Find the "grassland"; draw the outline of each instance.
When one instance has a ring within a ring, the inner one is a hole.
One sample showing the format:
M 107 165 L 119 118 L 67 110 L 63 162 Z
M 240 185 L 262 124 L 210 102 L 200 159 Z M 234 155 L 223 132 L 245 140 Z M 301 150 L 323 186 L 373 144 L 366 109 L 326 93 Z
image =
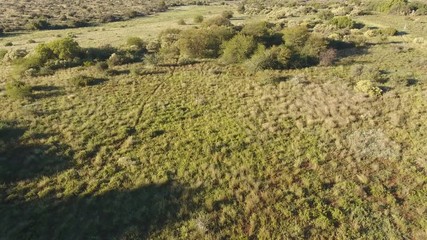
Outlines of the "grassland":
M 339 50 L 339 59 L 331 66 L 252 73 L 240 65 L 222 65 L 213 60 L 205 60 L 184 66 L 159 65 L 154 67 L 141 63 L 116 66 L 118 75 L 108 76 L 91 66 L 59 70 L 53 76 L 25 78 L 35 88 L 32 100 L 14 100 L 0 92 L 0 139 L 6 146 L 0 150 L 0 239 L 307 239 L 427 239 L 427 161 L 427 85 L 425 44 L 412 41 L 425 35 L 423 19 L 410 26 L 412 20 L 401 18 L 408 23 L 405 35 L 386 39 L 370 38 L 364 48 Z M 15 43 L 15 47 L 32 49 L 29 38 L 41 42 L 72 33 L 82 46 L 98 46 L 108 43 L 118 46 L 123 45 L 127 36 L 139 36 L 149 40 L 168 27 L 191 28 L 177 24 L 177 20 L 183 18 L 188 22 L 199 13 L 205 16 L 219 14 L 229 6 L 199 7 L 192 6 L 145 18 L 87 28 L 26 33 L 1 39 Z M 373 79 L 385 92 L 380 96 L 369 96 L 354 90 L 354 85 L 362 79 Z M 81 73 L 105 80 L 91 87 L 73 88 L 66 80 Z M 364 16 L 357 19 L 372 27 L 401 26 L 396 26 L 393 18 Z M 1 79 L 3 83 L 7 80 L 11 66 L 3 64 Z M 143 75 L 131 74 L 132 69 L 146 69 Z M 238 15 L 238 22 L 250 20 L 248 16 Z M 292 21 L 305 21 L 296 17 Z

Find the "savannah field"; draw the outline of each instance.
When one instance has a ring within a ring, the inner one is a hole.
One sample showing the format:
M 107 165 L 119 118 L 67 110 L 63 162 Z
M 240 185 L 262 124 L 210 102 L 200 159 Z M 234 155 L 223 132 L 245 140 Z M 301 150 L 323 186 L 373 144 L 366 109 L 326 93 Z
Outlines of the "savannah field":
M 144 15 L 112 22 L 100 22 L 84 27 L 38 30 L 27 30 L 24 23 L 0 16 L 0 51 L 0 240 L 19 239 L 369 239 L 427 239 L 427 7 L 424 2 L 388 1 L 382 5 L 360 1 L 220 1 L 175 3 L 166 1 L 167 10 L 160 12 L 146 10 Z M 115 7 L 108 2 L 93 2 L 93 19 L 99 19 Z M 26 8 L 24 0 L 1 3 L 9 12 L 18 7 L 25 13 L 34 11 L 35 1 Z M 130 1 L 115 10 L 128 13 L 138 1 Z M 64 9 L 60 0 L 48 1 L 52 9 Z M 77 4 L 73 10 L 77 20 L 85 14 Z M 4 24 L 13 22 L 14 28 L 7 28 Z

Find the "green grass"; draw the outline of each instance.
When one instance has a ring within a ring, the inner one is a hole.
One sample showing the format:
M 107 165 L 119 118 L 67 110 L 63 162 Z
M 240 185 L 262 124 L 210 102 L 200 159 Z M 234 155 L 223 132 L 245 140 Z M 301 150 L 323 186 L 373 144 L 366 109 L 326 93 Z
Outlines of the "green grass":
M 120 74 L 107 77 L 93 66 L 61 70 L 50 76 L 26 79 L 33 87 L 34 100 L 25 103 L 0 95 L 0 150 L 0 234 L 5 239 L 233 239 L 281 239 L 294 238 L 379 239 L 426 238 L 427 167 L 426 163 L 427 105 L 425 64 L 427 60 L 422 50 L 404 42 L 383 41 L 355 54 L 346 49 L 339 52 L 341 58 L 334 66 L 282 71 L 270 71 L 252 74 L 239 65 L 223 66 L 211 61 L 178 67 L 158 66 L 141 74 L 126 74 L 130 69 L 146 69 L 141 63 L 114 67 Z M 120 45 L 126 40 L 120 33 L 155 25 L 157 20 L 166 19 L 160 29 L 186 15 L 191 23 L 193 14 L 177 11 L 150 18 L 115 24 L 130 26 L 125 28 L 113 28 L 114 24 L 108 25 L 107 30 L 122 37 Z M 379 96 L 367 96 L 353 89 L 359 80 L 372 80 L 385 91 Z M 67 79 L 78 74 L 106 80 L 99 84 L 77 89 L 69 85 Z M 87 32 L 77 39 L 84 43 L 94 33 Z M 354 74 L 354 65 L 362 65 L 361 74 Z M 265 81 L 271 74 L 284 81 Z M 95 39 L 92 44 L 101 43 L 105 39 Z M 141 21 L 137 27 L 133 21 Z

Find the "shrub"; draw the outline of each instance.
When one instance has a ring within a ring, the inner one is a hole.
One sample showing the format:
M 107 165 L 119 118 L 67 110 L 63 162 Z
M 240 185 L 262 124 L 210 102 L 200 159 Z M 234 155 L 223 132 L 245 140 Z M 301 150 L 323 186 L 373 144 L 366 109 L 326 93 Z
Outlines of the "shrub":
M 154 41 L 150 41 L 147 45 L 146 47 L 148 52 L 158 52 L 161 46 L 159 41 L 157 40 L 152 40 Z
M 319 65 L 324 66 L 331 66 L 336 58 L 337 54 L 337 50 L 332 48 L 330 48 L 325 51 L 321 52 L 319 58 Z
M 84 87 L 94 85 L 99 81 L 98 79 L 88 76 L 83 75 L 79 75 L 74 77 L 70 79 L 69 80 L 69 84 L 75 87 Z
M 284 69 L 290 67 L 291 61 L 293 54 L 292 50 L 285 46 L 275 46 L 269 49 L 265 49 L 264 45 L 260 45 L 257 50 L 255 54 L 246 63 L 248 70 L 255 72 L 262 70 L 271 69 Z
M 231 19 L 232 18 L 234 14 L 233 11 L 229 10 L 225 10 L 227 11 L 223 11 L 221 15 L 223 17 L 227 19 Z
M 268 47 L 270 47 L 274 45 L 279 45 L 283 43 L 283 34 L 276 32 L 272 31 L 273 24 L 264 21 L 260 22 L 256 22 L 245 24 L 241 31 L 241 33 L 245 35 L 254 37 L 256 41 L 261 43 Z
M 194 17 L 193 22 L 196 23 L 202 23 L 204 19 L 205 18 L 201 15 L 198 15 Z
M 182 30 L 170 28 L 163 31 L 159 34 L 159 38 L 160 48 L 165 48 L 170 46 L 177 42 L 180 36 L 180 34 Z
M 95 61 L 103 61 L 108 59 L 113 53 L 117 51 L 118 50 L 112 47 L 112 46 L 107 44 L 107 45 L 102 46 L 97 48 L 86 48 L 84 54 L 86 59 L 92 60 Z
M 8 47 L 9 46 L 13 46 L 13 43 L 11 42 L 7 42 L 3 45 Z
M 337 16 L 330 20 L 330 24 L 335 26 L 340 29 L 342 29 L 349 28 L 349 29 L 354 27 L 355 23 L 350 17 L 346 16 Z
M 179 19 L 181 20 L 178 20 L 177 24 L 180 25 L 186 25 L 186 23 L 184 19 Z
M 146 50 L 146 44 L 143 39 L 142 39 L 138 37 L 129 37 L 126 42 L 127 46 L 133 48 L 135 48 L 137 50 Z
M 407 9 L 407 5 L 408 1 L 406 0 L 383 0 L 381 1 L 377 1 L 372 3 L 374 9 L 380 12 L 392 13 L 393 12 L 397 13 L 403 10 Z
M 8 50 L 4 49 L 0 49 L 0 60 L 4 58 L 4 57 L 8 52 Z
M 269 29 L 268 22 L 262 21 L 260 22 L 255 22 L 249 23 L 244 25 L 241 31 L 242 34 L 258 38 L 261 38 L 266 36 L 269 35 Z
M 51 26 L 49 22 L 47 20 L 43 19 L 39 19 L 37 20 L 36 20 L 27 24 L 27 29 L 32 30 L 46 30 L 51 28 Z
M 31 95 L 32 88 L 23 82 L 19 81 L 9 81 L 5 86 L 6 94 L 12 98 L 21 99 L 30 97 Z
M 224 63 L 228 64 L 235 63 L 239 63 L 247 59 L 253 54 L 257 47 L 257 43 L 256 42 L 252 36 L 247 36 L 240 34 L 239 34 L 235 36 L 229 41 L 224 43 L 222 47 L 223 47 L 223 54 L 221 59 Z
M 109 67 L 112 67 L 124 64 L 126 63 L 126 60 L 124 56 L 118 53 L 114 53 L 108 58 L 107 63 Z
M 0 28 L 0 35 L 1 37 L 4 33 L 4 30 L 1 26 Z
M 318 13 L 318 17 L 323 20 L 331 20 L 334 16 L 334 14 L 329 10 L 323 10 Z
M 286 46 L 299 50 L 301 50 L 304 46 L 310 35 L 306 26 L 299 26 L 287 28 L 283 31 L 284 35 L 284 41 Z
M 222 43 L 232 38 L 235 32 L 231 29 L 226 27 L 212 27 L 208 30 L 204 29 L 192 29 L 186 30 L 182 32 L 178 41 L 178 46 L 180 53 L 185 55 L 191 58 L 215 58 L 219 56 L 221 48 Z
M 71 38 L 67 37 L 61 39 L 55 40 L 47 44 L 47 48 L 48 48 L 52 51 L 54 55 L 53 57 L 58 59 L 65 60 L 71 60 L 75 58 L 81 57 L 82 51 L 82 50 L 77 42 Z
M 108 69 L 109 67 L 107 63 L 105 62 L 98 62 L 95 66 L 95 67 L 98 71 L 102 72 Z
M 46 44 L 40 44 L 36 47 L 34 51 L 29 57 L 24 59 L 18 66 L 18 73 L 22 73 L 31 68 L 32 68 L 38 71 L 43 67 L 48 67 L 52 69 L 64 67 L 77 65 L 82 54 L 82 50 L 79 46 L 77 42 L 70 38 L 63 38 L 50 42 Z
M 367 94 L 371 96 L 378 96 L 382 94 L 382 92 L 381 88 L 377 87 L 372 81 L 368 80 L 362 80 L 356 83 L 355 90 L 359 91 L 359 92 Z
M 300 52 L 300 55 L 307 58 L 311 58 L 316 63 L 320 55 L 320 53 L 326 51 L 328 43 L 324 38 L 318 35 L 312 34 L 307 38 L 307 39 L 303 47 Z M 313 64 L 315 63 L 310 63 Z
M 232 25 L 229 19 L 226 18 L 222 16 L 218 16 L 209 19 L 204 22 L 204 25 L 207 26 L 230 26 Z
M 389 28 L 381 29 L 380 31 L 382 35 L 387 36 L 394 36 L 398 33 L 397 29 L 391 27 L 387 27 Z

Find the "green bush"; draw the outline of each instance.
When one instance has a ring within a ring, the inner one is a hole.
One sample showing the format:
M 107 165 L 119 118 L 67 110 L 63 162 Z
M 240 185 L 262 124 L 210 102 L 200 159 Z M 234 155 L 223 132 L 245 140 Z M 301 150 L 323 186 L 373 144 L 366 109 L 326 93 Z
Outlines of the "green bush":
M 280 33 L 275 32 L 272 30 L 273 24 L 263 21 L 259 22 L 255 22 L 249 23 L 245 25 L 244 26 L 241 31 L 242 34 L 245 35 L 254 37 L 257 42 L 261 42 L 262 43 L 268 47 L 275 45 L 279 45 L 283 43 L 283 35 Z
M 382 94 L 382 89 L 376 86 L 372 81 L 368 80 L 362 80 L 356 83 L 355 90 L 359 91 L 359 92 L 367 94 L 371 96 L 378 96 Z
M 9 46 L 13 46 L 13 43 L 11 42 L 7 42 L 3 45 L 7 47 Z
M 283 34 L 284 32 L 284 41 L 286 46 L 293 48 L 297 50 L 301 50 L 310 36 L 310 34 L 307 27 L 302 25 L 300 26 L 291 27 L 284 29 Z
M 99 82 L 99 79 L 97 79 L 93 77 L 83 75 L 79 75 L 72 78 L 68 81 L 71 86 L 78 87 L 84 87 L 94 85 Z
M 253 54 L 257 47 L 257 43 L 256 42 L 252 36 L 247 36 L 240 34 L 239 34 L 235 36 L 229 41 L 224 43 L 222 47 L 223 47 L 223 54 L 221 58 L 221 61 L 227 64 L 235 63 L 239 63 L 242 62 L 247 59 Z
M 75 66 L 80 64 L 82 54 L 82 50 L 76 41 L 70 38 L 63 38 L 44 44 L 40 44 L 36 47 L 34 51 L 29 57 L 22 59 L 18 64 L 15 69 L 18 74 L 21 75 L 28 70 L 31 69 L 38 71 L 42 68 L 45 67 L 53 69 L 62 68 L 71 66 Z
M 159 34 L 159 40 L 160 48 L 165 48 L 169 47 L 174 44 L 179 40 L 182 29 L 178 29 L 170 28 L 163 31 Z
M 194 17 L 193 22 L 199 24 L 197 23 L 202 23 L 204 19 L 205 18 L 201 15 L 198 15 Z
M 408 14 L 412 11 L 411 6 L 412 8 L 416 5 L 412 4 L 408 4 L 410 3 L 406 0 L 382 0 L 380 1 L 371 1 L 371 8 L 374 10 L 381 12 L 389 13 L 402 14 Z
M 313 34 L 311 34 L 306 41 L 304 45 L 304 46 L 299 53 L 301 57 L 305 58 L 307 66 L 308 65 L 313 65 L 317 63 L 321 52 L 327 51 L 326 50 L 328 46 L 328 42 L 321 36 Z
M 383 36 L 394 36 L 398 33 L 397 29 L 391 27 L 387 27 L 389 28 L 381 29 L 380 31 Z
M 221 46 L 223 42 L 228 40 L 232 38 L 235 32 L 230 28 L 226 27 L 217 27 L 213 26 L 208 29 L 191 29 L 182 31 L 177 44 L 181 54 L 185 56 L 191 58 L 217 58 L 220 54 Z
M 203 25 L 206 26 L 232 26 L 232 25 L 229 19 L 222 16 L 218 16 L 206 20 Z
M 93 61 L 103 61 L 108 59 L 113 53 L 117 52 L 117 49 L 116 49 L 110 45 L 106 44 L 108 45 L 101 46 L 97 48 L 86 48 L 84 51 L 84 53 L 85 59 Z
M 178 20 L 177 24 L 180 25 L 186 25 L 186 23 L 184 19 L 179 19 L 181 20 Z
M 38 20 L 34 20 L 34 21 L 27 24 L 27 29 L 30 30 L 46 30 L 51 28 L 52 27 L 50 23 L 47 20 L 43 19 L 36 19 Z
M 322 10 L 318 13 L 318 17 L 322 20 L 331 20 L 334 16 L 334 14 L 329 10 Z
M 259 46 L 255 54 L 246 62 L 246 66 L 249 71 L 255 72 L 268 69 L 285 69 L 291 67 L 291 60 L 293 56 L 293 51 L 284 45 L 280 46 L 275 46 L 267 50 L 263 45 L 259 45 Z
M 346 16 L 337 16 L 330 20 L 330 24 L 335 26 L 340 29 L 344 29 L 346 28 L 350 29 L 354 27 L 355 25 L 355 23 L 350 17 Z
M 144 40 L 138 37 L 129 37 L 126 42 L 126 44 L 128 47 L 132 47 L 136 49 L 137 50 L 146 50 L 146 45 L 147 45 Z
M 224 11 L 223 11 L 221 15 L 223 17 L 227 19 L 229 19 L 233 18 L 234 13 L 232 12 L 234 11 L 228 10 Z
M 29 86 L 23 82 L 19 81 L 11 81 L 7 83 L 6 82 L 5 88 L 7 95 L 11 97 L 12 98 L 20 99 L 27 98 L 31 96 L 32 88 L 33 87 Z

